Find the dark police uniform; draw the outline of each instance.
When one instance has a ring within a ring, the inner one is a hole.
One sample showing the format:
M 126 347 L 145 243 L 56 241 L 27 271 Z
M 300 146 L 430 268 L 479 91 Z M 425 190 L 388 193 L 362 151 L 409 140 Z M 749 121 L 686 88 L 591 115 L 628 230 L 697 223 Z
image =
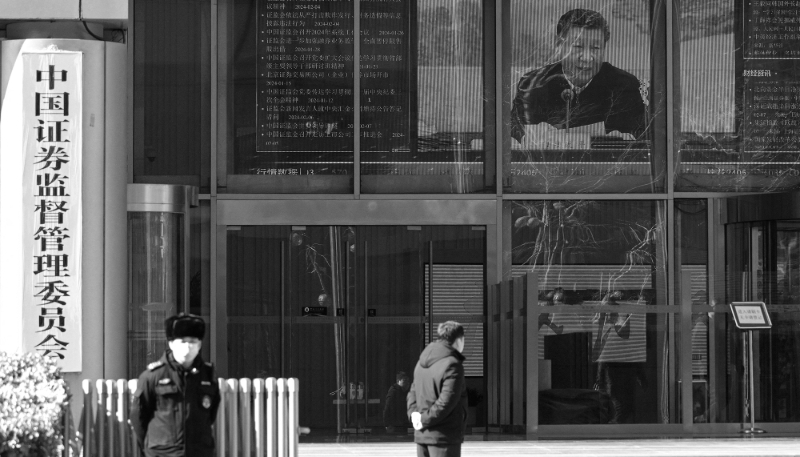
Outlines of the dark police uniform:
M 213 457 L 215 449 L 215 445 L 211 427 L 215 419 L 220 401 L 220 395 L 212 364 L 206 362 L 198 355 L 189 369 L 185 369 L 172 358 L 168 350 L 159 361 L 151 363 L 139 379 L 130 415 L 143 455 L 150 457 Z
M 198 353 L 189 368 L 185 368 L 175 360 L 169 348 L 159 361 L 150 364 L 140 377 L 131 407 L 131 422 L 134 428 L 142 455 L 149 457 L 214 457 L 215 446 L 211 428 L 221 399 L 212 364 L 204 362 Z M 181 313 L 165 320 L 166 339 L 170 342 L 179 338 L 192 338 L 203 340 L 206 325 L 201 317 L 190 314 Z

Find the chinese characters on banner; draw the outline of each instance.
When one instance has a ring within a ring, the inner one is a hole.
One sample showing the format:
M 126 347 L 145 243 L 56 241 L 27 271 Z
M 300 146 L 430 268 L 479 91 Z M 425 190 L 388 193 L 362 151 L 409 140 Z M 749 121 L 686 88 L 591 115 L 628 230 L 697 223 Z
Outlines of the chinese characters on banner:
M 82 183 L 82 54 L 74 52 L 23 53 L 23 158 L 24 162 L 23 187 L 23 257 L 25 261 L 23 288 L 23 347 L 25 351 L 36 352 L 55 360 L 65 372 L 81 371 L 81 277 L 82 221 L 81 191 Z

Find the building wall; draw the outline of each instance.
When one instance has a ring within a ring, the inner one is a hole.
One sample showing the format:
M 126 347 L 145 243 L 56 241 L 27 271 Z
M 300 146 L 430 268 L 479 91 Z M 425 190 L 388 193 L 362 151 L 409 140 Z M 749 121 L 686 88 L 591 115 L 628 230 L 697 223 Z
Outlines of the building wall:
M 495 430 L 561 434 L 736 432 L 742 419 L 740 343 L 728 317 L 727 303 L 734 299 L 758 299 L 758 269 L 751 264 L 761 251 L 753 247 L 789 230 L 775 225 L 726 227 L 726 198 L 748 193 L 789 192 L 797 189 L 800 152 L 794 139 L 782 141 L 756 120 L 777 118 L 771 100 L 751 98 L 781 85 L 794 86 L 794 71 L 780 62 L 755 58 L 755 49 L 779 49 L 769 37 L 754 44 L 742 33 L 743 17 L 771 18 L 775 15 L 737 2 L 581 2 L 606 16 L 611 31 L 604 59 L 633 76 L 644 107 L 645 130 L 626 136 L 543 134 L 544 143 L 512 138 L 518 85 L 529 71 L 554 62 L 556 23 L 565 8 L 558 2 L 421 1 L 394 5 L 342 2 L 338 24 L 307 28 L 405 32 L 388 52 L 366 40 L 358 45 L 360 55 L 404 57 L 362 62 L 389 76 L 378 81 L 338 74 L 299 78 L 261 75 L 288 55 L 352 57 L 357 51 L 351 42 L 320 45 L 318 50 L 280 49 L 281 43 L 260 44 L 259 36 L 290 28 L 268 22 L 298 19 L 266 16 L 294 6 L 292 2 L 232 0 L 217 2 L 138 0 L 130 2 L 62 4 L 45 18 L 16 4 L 5 22 L 21 19 L 87 19 L 102 24 L 106 31 L 123 28 L 128 52 L 129 178 L 131 182 L 193 185 L 200 189 L 201 205 L 193 211 L 190 272 L 194 284 L 191 310 L 209 318 L 212 331 L 204 349 L 223 375 L 236 374 L 229 364 L 228 341 L 237 322 L 230 322 L 233 253 L 229 233 L 247 227 L 382 225 L 435 226 L 477 224 L 459 211 L 490 207 L 477 225 L 486 226 L 485 271 L 486 292 L 485 330 L 485 424 Z M 520 415 L 519 396 L 524 394 L 528 406 L 565 402 L 564 389 L 594 390 L 596 383 L 617 407 L 620 388 L 634 391 L 621 423 L 578 428 L 549 415 Z M 779 428 L 797 420 L 788 412 L 794 400 L 782 392 L 795 384 L 795 375 L 777 372 L 793 355 L 787 352 L 760 369 L 758 418 Z M 273 106 L 294 104 L 348 106 L 344 116 L 329 112 L 293 121 Z M 758 343 L 761 355 L 796 338 L 787 314 L 784 329 Z M 291 102 L 292 93 L 263 94 L 270 87 L 313 88 L 319 101 Z M 531 334 L 514 317 L 527 309 L 548 325 Z M 282 131 L 318 139 L 308 141 L 285 137 L 266 143 L 260 137 Z M 403 115 L 381 116 L 375 106 L 401 105 Z M 748 240 L 748 249 L 732 254 L 732 240 Z M 541 363 L 519 365 L 533 349 Z M 535 275 L 534 289 L 513 281 Z M 397 89 L 396 100 L 377 92 L 387 88 Z M 385 140 L 374 136 L 381 132 L 406 134 Z M 540 397 L 537 390 L 547 383 L 553 395 Z M 778 255 L 762 257 L 778 271 Z M 528 138 L 534 137 L 533 125 L 522 122 Z M 365 19 L 356 25 L 351 18 L 363 12 Z M 603 346 L 608 355 L 586 349 Z M 298 126 L 269 127 L 291 121 Z
M 13 0 L 4 0 L 0 5 L 3 11 L 3 21 L 35 20 L 64 20 L 69 21 L 84 20 L 110 22 L 115 21 L 120 24 L 127 22 L 129 5 L 128 0 L 112 0 L 108 1 L 90 0 L 83 1 L 77 0 L 64 1 L 40 0 L 29 2 L 21 2 Z

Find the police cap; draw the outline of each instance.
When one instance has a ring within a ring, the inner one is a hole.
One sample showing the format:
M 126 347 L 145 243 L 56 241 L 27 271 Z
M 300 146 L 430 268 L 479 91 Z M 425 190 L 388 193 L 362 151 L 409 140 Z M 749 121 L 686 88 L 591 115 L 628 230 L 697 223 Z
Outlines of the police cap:
M 171 341 L 178 338 L 191 337 L 197 338 L 201 340 L 204 338 L 205 330 L 205 325 L 204 321 L 201 317 L 191 314 L 180 313 L 165 320 L 165 328 L 167 341 Z

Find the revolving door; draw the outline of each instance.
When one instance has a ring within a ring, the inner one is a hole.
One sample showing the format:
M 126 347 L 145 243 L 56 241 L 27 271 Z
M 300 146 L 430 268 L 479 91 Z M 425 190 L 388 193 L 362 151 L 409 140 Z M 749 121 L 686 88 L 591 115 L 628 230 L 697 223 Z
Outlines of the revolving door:
M 800 198 L 794 193 L 731 198 L 727 203 L 726 247 L 726 301 L 762 301 L 766 303 L 773 323 L 773 329 L 755 332 L 753 346 L 755 356 L 754 377 L 755 399 L 750 399 L 743 395 L 730 402 L 730 417 L 745 416 L 744 410 L 752 400 L 756 407 L 755 420 L 759 422 L 800 422 Z M 743 377 L 745 365 L 739 360 L 728 362 L 729 382 L 737 386 L 732 392 L 749 392 Z M 743 334 L 732 329 L 732 325 L 728 321 L 727 345 L 731 354 L 741 354 Z
M 158 359 L 167 347 L 164 335 L 164 320 L 171 315 L 189 311 L 189 214 L 190 208 L 198 206 L 197 188 L 192 186 L 153 184 L 128 184 L 128 319 L 128 378 L 135 378 L 149 363 Z

